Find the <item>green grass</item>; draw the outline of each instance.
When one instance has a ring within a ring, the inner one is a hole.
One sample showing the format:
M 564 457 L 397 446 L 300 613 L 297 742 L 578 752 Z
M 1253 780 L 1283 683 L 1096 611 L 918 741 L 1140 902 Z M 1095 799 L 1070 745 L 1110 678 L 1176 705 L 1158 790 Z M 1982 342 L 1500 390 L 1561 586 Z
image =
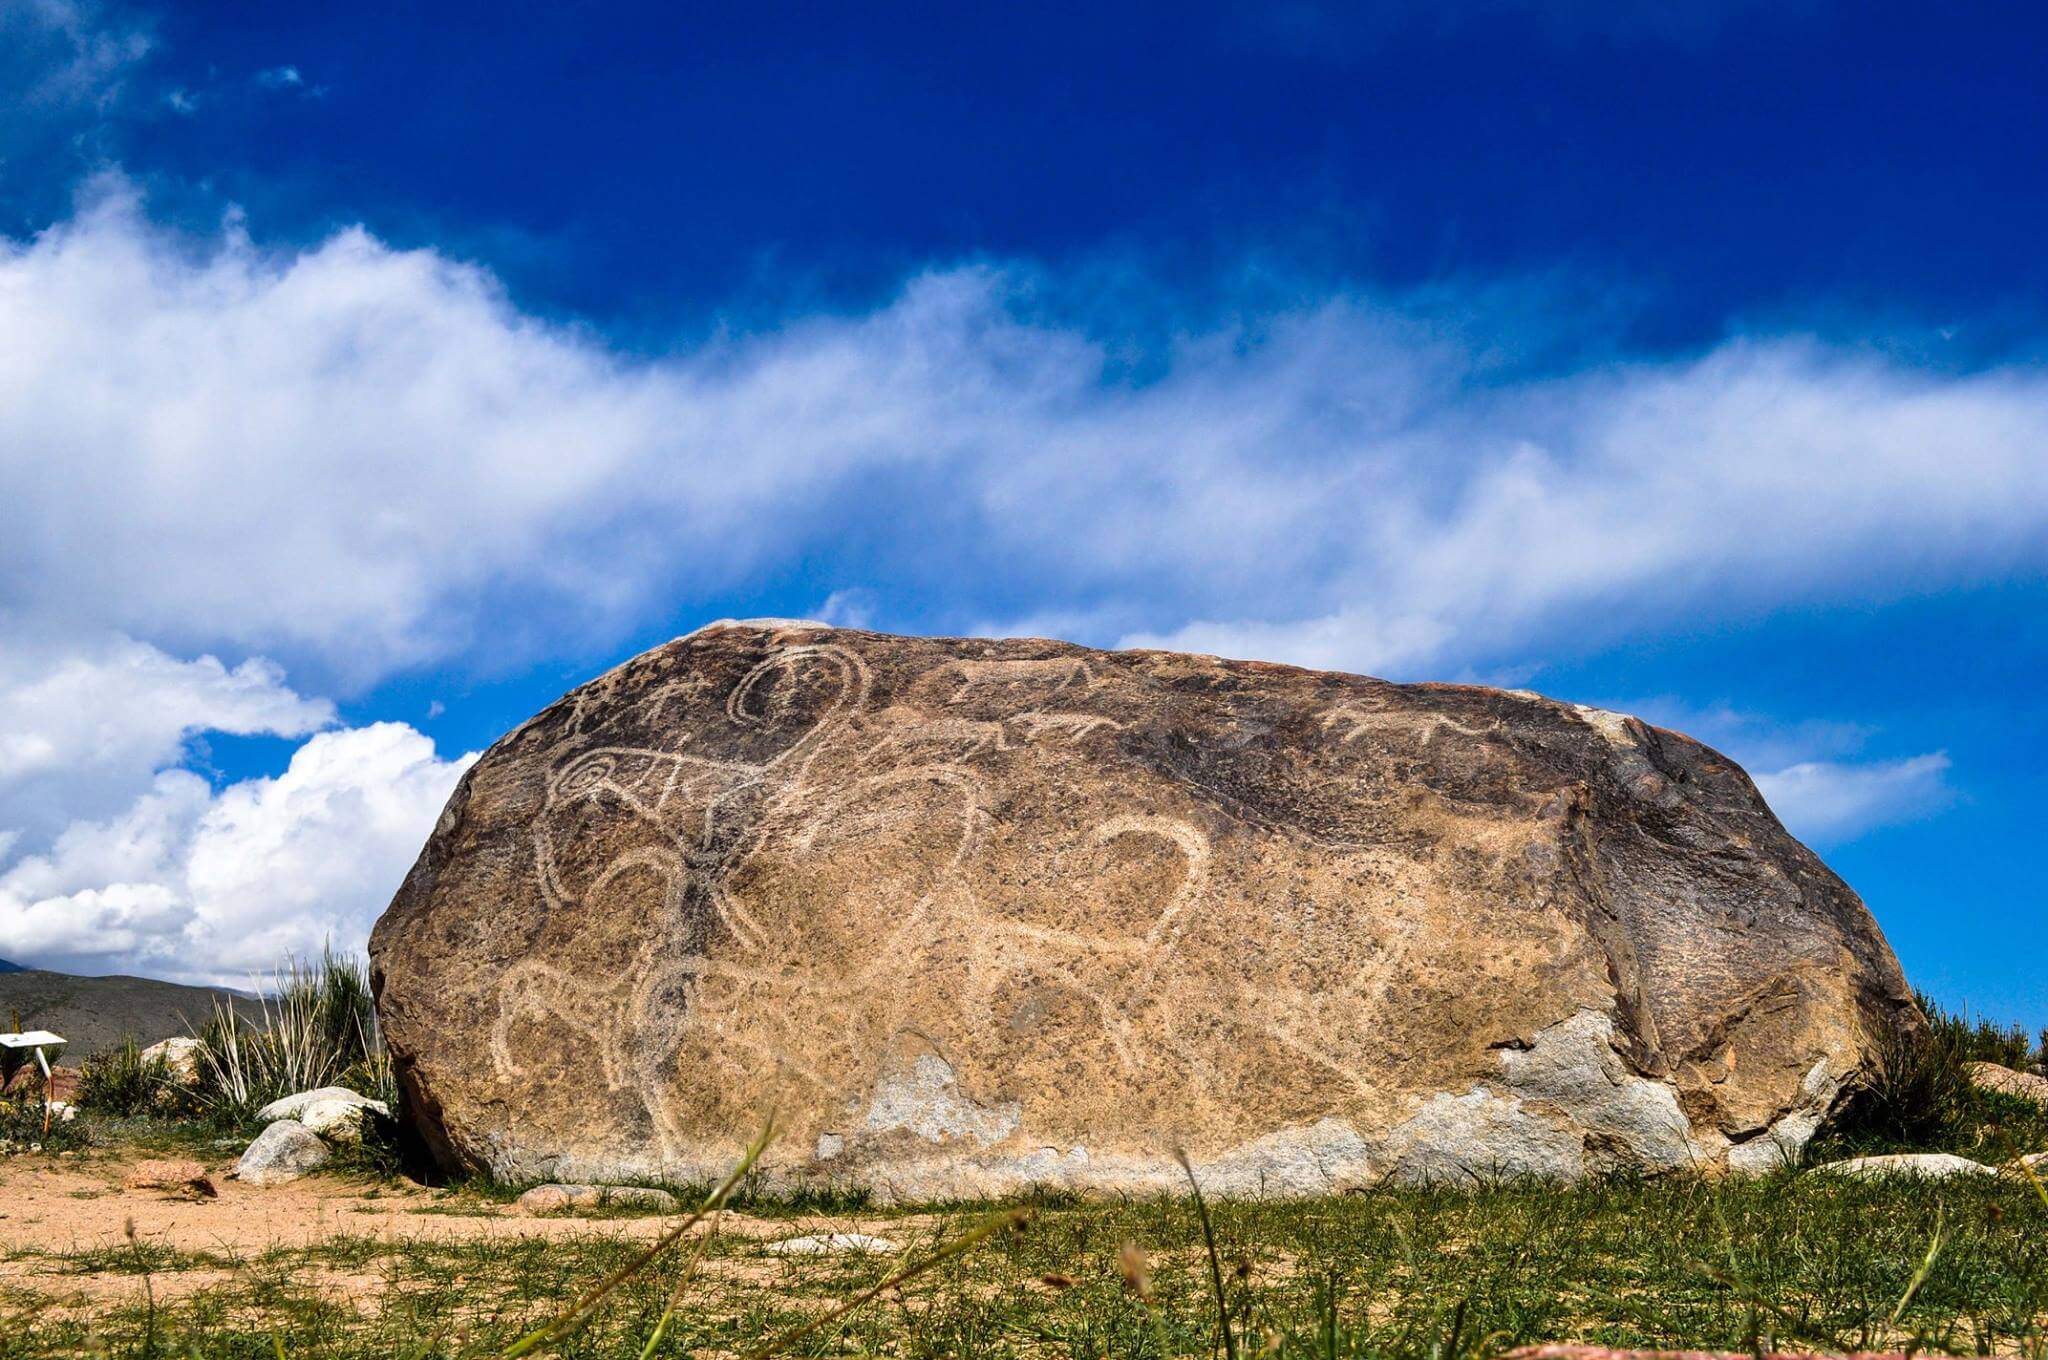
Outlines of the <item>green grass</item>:
M 1788 1174 L 1759 1180 L 1616 1180 L 1567 1188 L 1531 1184 L 1476 1191 L 1401 1189 L 1294 1203 L 1212 1202 L 1217 1267 L 1231 1332 L 1243 1355 L 1376 1356 L 1455 1360 L 1541 1339 L 1748 1350 L 1760 1345 L 1844 1350 L 1913 1344 L 1927 1353 L 2048 1355 L 2048 1206 L 2022 1182 L 1867 1182 Z M 0 1358 L 82 1353 L 95 1346 L 105 1355 L 320 1357 L 497 1355 L 630 1258 L 644 1245 L 594 1238 L 401 1245 L 347 1237 L 238 1264 L 230 1281 L 159 1307 L 152 1321 L 139 1304 L 85 1320 L 28 1314 L 0 1327 Z M 801 1355 L 1144 1357 L 1217 1353 L 1220 1327 L 1212 1269 L 1193 1201 L 1168 1199 L 1036 1203 L 1027 1226 L 997 1236 L 797 1343 Z M 779 1331 L 803 1323 L 987 1217 L 990 1205 L 895 1221 L 893 1233 L 912 1248 L 903 1258 L 775 1258 L 730 1233 L 715 1240 L 656 1354 L 741 1353 Z M 637 1357 L 669 1298 L 684 1262 L 672 1256 L 617 1290 L 555 1353 L 583 1357 Z M 1126 1241 L 1138 1244 L 1150 1266 L 1150 1304 L 1133 1292 L 1121 1262 Z M 178 1261 L 118 1260 L 119 1250 L 92 1258 L 92 1269 L 166 1272 Z M 374 1279 L 360 1307 L 335 1291 L 337 1274 Z M 1939 1234 L 1939 1246 L 1918 1289 L 1908 1290 Z

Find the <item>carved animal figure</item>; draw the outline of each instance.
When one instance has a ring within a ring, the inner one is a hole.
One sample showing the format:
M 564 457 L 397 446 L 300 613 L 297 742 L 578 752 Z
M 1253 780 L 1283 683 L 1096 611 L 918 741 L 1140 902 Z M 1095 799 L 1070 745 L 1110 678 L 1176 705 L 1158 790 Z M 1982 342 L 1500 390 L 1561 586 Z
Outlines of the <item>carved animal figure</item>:
M 772 621 L 714 625 L 635 659 L 574 692 L 499 742 L 468 774 L 371 941 L 379 1008 L 412 1119 L 443 1160 L 511 1177 L 696 1179 L 720 1170 L 773 1107 L 791 1133 L 766 1162 L 771 1178 L 831 1175 L 891 1196 L 989 1194 L 1036 1182 L 1132 1191 L 1172 1185 L 1179 1146 L 1220 1192 L 1296 1194 L 1396 1178 L 1578 1175 L 1612 1166 L 1759 1169 L 1795 1153 L 1908 1000 L 1896 962 L 1855 894 L 1782 830 L 1740 769 L 1699 744 L 1626 718 L 1517 692 L 1426 686 L 1157 652 L 1101 653 L 1057 642 L 915 639 Z

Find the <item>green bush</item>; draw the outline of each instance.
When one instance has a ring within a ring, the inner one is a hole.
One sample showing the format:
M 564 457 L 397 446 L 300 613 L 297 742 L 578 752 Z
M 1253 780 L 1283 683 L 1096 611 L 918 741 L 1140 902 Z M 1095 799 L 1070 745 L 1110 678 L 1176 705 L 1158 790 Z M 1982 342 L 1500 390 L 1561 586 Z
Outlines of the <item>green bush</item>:
M 144 1059 L 135 1039 L 131 1035 L 119 1047 L 88 1057 L 81 1070 L 74 1103 L 82 1110 L 121 1117 L 162 1111 L 176 1101 L 176 1090 L 163 1058 Z
M 2028 1100 L 1980 1089 L 1970 1081 L 1967 1064 L 1983 1060 L 2022 1070 L 2038 1061 L 2020 1027 L 2003 1028 L 1948 1011 L 1923 994 L 1918 994 L 1916 1015 L 1908 1015 L 1879 1037 L 1877 1061 L 1853 1089 L 1813 1151 L 1817 1158 L 1872 1152 L 1949 1151 L 1997 1162 L 2023 1152 L 2048 1149 L 2048 1111 Z

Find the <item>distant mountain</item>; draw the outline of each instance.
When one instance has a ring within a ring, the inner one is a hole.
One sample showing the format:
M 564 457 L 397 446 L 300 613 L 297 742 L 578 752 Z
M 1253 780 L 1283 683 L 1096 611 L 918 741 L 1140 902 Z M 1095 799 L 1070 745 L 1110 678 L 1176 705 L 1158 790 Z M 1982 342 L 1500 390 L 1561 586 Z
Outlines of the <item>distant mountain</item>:
M 16 964 L 0 957 L 0 974 L 27 971 L 23 965 Z
M 69 1042 L 55 1062 L 76 1067 L 88 1056 L 115 1046 L 131 1035 L 144 1046 L 162 1039 L 192 1032 L 213 1016 L 215 1000 L 249 1011 L 250 998 L 226 989 L 197 987 L 129 976 L 86 977 L 11 966 L 0 972 L 0 1029 L 26 1028 L 52 1030 Z

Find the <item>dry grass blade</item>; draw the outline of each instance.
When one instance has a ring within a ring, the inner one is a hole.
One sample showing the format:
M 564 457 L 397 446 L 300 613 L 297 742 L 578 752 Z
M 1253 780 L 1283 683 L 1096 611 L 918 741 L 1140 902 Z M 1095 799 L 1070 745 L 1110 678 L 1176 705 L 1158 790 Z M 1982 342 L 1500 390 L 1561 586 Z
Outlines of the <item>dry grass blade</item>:
M 2023 1157 L 2014 1164 L 2032 1187 L 2044 1206 L 2048 1208 L 2048 1189 L 2030 1164 Z
M 673 1248 L 691 1228 L 718 1209 L 754 1165 L 773 1137 L 774 1125 L 772 1114 L 757 1138 L 731 1172 L 682 1223 L 660 1236 L 645 1250 L 596 1285 L 566 1312 L 545 1326 L 525 1336 L 503 1353 L 503 1360 L 513 1360 L 566 1337 L 583 1323 L 604 1299 Z
M 1021 1227 L 1033 1217 L 1030 1211 L 1019 1209 L 994 1215 L 966 1233 L 941 1247 L 930 1256 L 899 1271 L 819 1317 L 783 1333 L 746 1355 L 745 1360 L 763 1360 L 786 1349 L 806 1336 L 835 1322 L 863 1306 L 884 1292 L 926 1273 L 947 1261 L 964 1255 L 1001 1230 Z
M 640 1354 L 639 1360 L 650 1360 L 658 1348 L 675 1314 L 700 1268 L 722 1221 L 723 1206 L 711 1219 L 711 1226 L 690 1257 L 667 1301 L 665 1307 Z
M 1943 1243 L 1944 1205 L 1937 1204 L 1935 1228 L 1925 1258 L 1910 1280 L 1888 1320 L 1888 1327 L 1896 1327 L 1914 1298 L 1931 1273 L 1940 1253 Z

